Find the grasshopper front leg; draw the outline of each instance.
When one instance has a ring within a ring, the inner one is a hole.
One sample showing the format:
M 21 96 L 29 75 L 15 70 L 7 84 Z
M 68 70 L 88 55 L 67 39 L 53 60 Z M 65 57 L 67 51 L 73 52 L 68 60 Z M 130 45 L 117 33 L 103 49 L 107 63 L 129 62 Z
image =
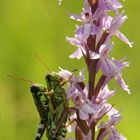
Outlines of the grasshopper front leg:
M 55 114 L 56 113 L 56 109 L 54 109 L 54 107 L 50 99 L 49 104 L 49 109 L 52 114 Z

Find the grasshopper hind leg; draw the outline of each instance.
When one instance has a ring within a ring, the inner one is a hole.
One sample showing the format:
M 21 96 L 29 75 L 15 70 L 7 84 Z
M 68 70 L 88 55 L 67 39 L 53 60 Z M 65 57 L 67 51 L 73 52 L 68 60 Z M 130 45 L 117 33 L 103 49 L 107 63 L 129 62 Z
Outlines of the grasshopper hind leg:
M 45 121 L 41 120 L 38 127 L 37 134 L 35 138 L 35 140 L 41 140 L 42 137 L 44 133 L 46 126 Z

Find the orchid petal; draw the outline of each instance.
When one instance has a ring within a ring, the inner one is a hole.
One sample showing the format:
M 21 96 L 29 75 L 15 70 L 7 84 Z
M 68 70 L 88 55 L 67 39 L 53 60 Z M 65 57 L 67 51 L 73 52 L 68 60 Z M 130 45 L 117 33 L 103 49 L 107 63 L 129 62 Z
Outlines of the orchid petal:
M 90 51 L 89 53 L 90 55 L 90 59 L 99 59 L 100 57 L 100 55 L 94 52 Z
M 81 109 L 79 109 L 79 116 L 81 120 L 87 120 L 89 117 L 88 113 L 86 113 Z
M 132 46 L 133 42 L 130 42 L 124 34 L 119 31 L 117 31 L 116 36 L 121 40 L 127 44 L 128 44 L 130 48 L 134 47 Z
M 73 58 L 71 59 L 75 58 L 80 59 L 83 55 L 82 50 L 81 52 L 81 48 L 78 48 L 74 53 L 70 55 L 70 58 Z
M 124 90 L 129 93 L 127 94 L 130 94 L 130 89 L 129 91 L 128 85 L 126 85 L 124 81 L 120 75 L 116 77 L 117 80 L 119 84 L 122 88 Z

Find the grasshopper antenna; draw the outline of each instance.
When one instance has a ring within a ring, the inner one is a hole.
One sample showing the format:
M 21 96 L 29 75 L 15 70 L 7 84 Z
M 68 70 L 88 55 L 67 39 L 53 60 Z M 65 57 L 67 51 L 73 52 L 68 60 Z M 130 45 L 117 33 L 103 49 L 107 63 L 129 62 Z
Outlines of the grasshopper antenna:
M 43 60 L 38 54 L 36 51 L 34 51 L 36 58 L 46 67 L 49 72 L 51 72 L 51 71 L 47 65 Z
M 27 82 L 31 84 L 32 84 L 34 83 L 30 80 L 23 78 L 22 78 L 15 76 L 7 74 L 6 76 L 8 76 L 8 77 L 20 80 Z

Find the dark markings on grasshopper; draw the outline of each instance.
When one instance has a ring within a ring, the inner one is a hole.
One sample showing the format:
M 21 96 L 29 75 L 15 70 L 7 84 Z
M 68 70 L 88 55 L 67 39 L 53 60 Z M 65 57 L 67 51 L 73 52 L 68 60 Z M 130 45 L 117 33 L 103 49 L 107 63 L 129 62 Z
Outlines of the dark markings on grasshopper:
M 66 93 L 64 88 L 63 87 L 63 83 L 65 82 L 63 78 L 58 75 L 57 73 L 52 72 L 48 74 L 47 74 L 45 78 L 47 84 L 47 88 L 49 92 L 53 92 L 53 93 L 50 97 L 49 104 L 50 110 L 48 116 L 48 126 L 47 133 L 48 139 L 53 140 L 59 140 L 66 136 L 66 130 L 65 125 L 67 120 L 68 114 L 68 101 L 66 99 Z
M 65 80 L 56 73 L 51 71 L 49 68 L 39 55 L 35 52 L 35 55 L 38 60 L 46 67 L 49 72 L 50 73 L 46 75 L 45 80 L 47 84 L 47 90 L 52 93 L 53 93 L 49 98 L 49 109 L 48 118 L 47 125 L 48 123 L 47 132 L 47 136 L 49 140 L 58 140 L 63 138 L 61 137 L 65 137 L 66 133 L 66 130 L 65 125 L 67 120 L 68 114 L 68 103 L 66 99 L 66 93 L 64 88 L 63 87 L 67 80 Z
M 47 88 L 46 89 L 43 85 L 37 84 L 33 84 L 30 88 L 31 92 L 33 96 L 34 101 L 40 116 L 40 122 L 38 128 L 37 134 L 35 140 L 40 140 L 46 128 L 46 134 L 49 140 L 60 140 L 64 137 L 66 136 L 66 130 L 65 125 L 67 120 L 68 114 L 68 102 L 66 99 L 66 94 L 65 90 L 62 85 L 63 85 L 64 79 L 60 77 L 57 73 L 52 72 L 48 74 L 47 74 L 45 78 L 45 80 L 47 84 Z
M 37 134 L 35 138 L 35 140 L 40 140 L 44 132 L 47 127 L 48 116 L 49 112 L 49 97 L 45 94 L 47 90 L 43 85 L 39 84 L 35 84 L 30 80 L 24 78 L 16 77 L 18 76 L 8 75 L 10 74 L 6 75 L 11 78 L 22 80 L 31 84 L 33 85 L 30 88 L 30 90 L 32 94 L 34 101 L 34 102 L 36 106 L 40 116 L 40 120 Z
M 48 69 L 49 73 L 49 74 L 46 75 L 45 80 L 47 84 L 47 88 L 45 88 L 45 86 L 38 84 L 33 84 L 33 82 L 29 80 L 22 78 L 17 78 L 19 77 L 9 75 L 9 77 L 15 78 L 18 79 L 23 80 L 32 84 L 32 85 L 30 88 L 35 104 L 40 116 L 40 120 L 38 128 L 36 138 L 35 136 L 35 140 L 41 140 L 42 137 L 45 130 L 46 130 L 46 135 L 48 139 L 49 140 L 60 140 L 64 137 L 66 136 L 66 127 L 65 127 L 69 111 L 68 110 L 68 102 L 66 99 L 66 93 L 64 88 L 63 87 L 67 80 L 65 80 L 56 73 L 50 71 L 47 66 L 38 55 L 36 52 L 37 59 L 38 58 L 43 65 Z
M 43 85 L 37 84 L 33 84 L 30 88 L 30 90 L 32 94 L 34 101 L 35 104 L 39 113 L 40 117 L 40 121 L 37 134 L 35 140 L 40 140 L 47 126 L 48 115 L 49 109 L 48 102 L 49 104 L 49 99 L 47 95 L 43 93 L 47 92 L 46 91 L 46 89 Z

